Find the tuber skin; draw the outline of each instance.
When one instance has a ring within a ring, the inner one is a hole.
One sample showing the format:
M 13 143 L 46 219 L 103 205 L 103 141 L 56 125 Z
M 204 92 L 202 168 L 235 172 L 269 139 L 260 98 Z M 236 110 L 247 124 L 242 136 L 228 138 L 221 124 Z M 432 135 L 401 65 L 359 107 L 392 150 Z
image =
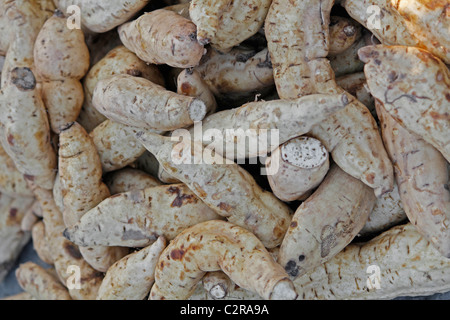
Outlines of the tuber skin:
M 24 176 L 27 182 L 44 188 L 48 190 L 52 189 L 56 172 L 57 162 L 57 155 L 50 141 L 50 127 L 46 113 L 46 109 L 37 86 L 36 79 L 31 69 L 25 67 L 13 69 L 9 77 L 9 82 L 2 86 L 1 94 L 2 96 L 2 112 L 0 116 L 1 130 L 0 138 L 2 146 L 6 152 L 13 160 L 16 167 Z
M 159 9 L 143 14 L 135 20 L 125 23 L 118 28 L 119 35 L 123 45 L 136 54 L 139 58 L 148 63 L 155 64 L 166 64 L 173 67 L 180 68 L 191 68 L 197 66 L 205 51 L 204 47 L 197 40 L 197 30 L 196 26 L 193 22 L 170 10 Z M 151 32 L 146 31 L 151 30 Z
M 99 81 L 118 74 L 126 74 L 147 79 L 156 84 L 163 86 L 166 84 L 162 74 L 156 66 L 151 64 L 147 64 L 143 61 L 139 59 L 136 55 L 121 44 L 119 44 L 107 52 L 105 56 L 103 57 L 91 67 L 83 80 L 83 86 L 85 98 L 81 112 L 77 121 L 90 133 L 95 128 L 105 121 L 107 118 L 95 109 L 92 103 L 92 98 L 95 87 Z
M 129 167 L 127 167 L 122 169 L 113 171 L 113 172 L 106 174 L 103 178 L 104 182 L 110 190 L 111 195 L 122 193 L 134 190 L 140 190 L 161 185 L 162 183 L 157 179 L 151 175 L 141 170 Z
M 278 94 L 281 99 L 296 99 L 300 97 L 318 93 L 327 94 L 341 94 L 346 92 L 336 84 L 334 72 L 327 57 L 329 53 L 329 32 L 330 14 L 334 1 L 330 0 L 325 1 L 309 0 L 307 1 L 291 1 L 287 2 L 273 1 L 265 22 L 265 31 L 274 71 L 274 78 Z M 356 99 L 352 99 L 346 108 L 337 112 L 322 123 L 312 128 L 308 135 L 321 141 L 331 154 L 334 161 L 347 173 L 373 188 L 377 198 L 393 189 L 393 168 L 382 142 L 376 121 L 365 106 Z
M 36 300 L 72 300 L 72 299 L 66 287 L 62 284 L 58 278 L 51 274 L 51 270 L 47 270 L 33 262 L 28 262 L 21 264 L 15 272 L 16 278 L 21 288 L 32 295 Z
M 81 10 L 80 14 L 82 27 L 94 33 L 105 33 L 124 23 L 130 19 L 148 4 L 150 0 L 130 0 L 126 1 L 114 0 L 104 1 L 99 4 L 97 0 L 59 0 L 54 2 L 61 11 L 66 12 L 71 5 L 77 5 Z
M 142 131 L 137 133 L 138 138 L 141 142 L 156 158 L 161 166 L 171 175 L 184 183 L 207 205 L 218 214 L 226 218 L 230 222 L 240 226 L 254 233 L 264 244 L 268 249 L 280 244 L 289 225 L 291 210 L 287 205 L 278 199 L 270 192 L 264 190 L 259 186 L 251 175 L 236 163 L 228 161 L 219 155 L 212 156 L 212 161 L 198 163 L 194 158 L 191 151 L 191 141 L 175 142 L 169 137 L 165 137 L 147 132 Z M 193 153 L 203 154 L 203 146 L 197 142 L 193 142 Z M 183 163 L 183 157 L 190 159 L 190 163 Z M 180 152 L 173 152 L 174 149 L 181 147 Z
M 64 209 L 63 214 L 65 225 L 68 227 L 77 223 L 84 214 L 96 206 L 102 201 L 110 196 L 109 190 L 102 180 L 102 173 L 101 164 L 98 153 L 92 140 L 83 127 L 75 121 L 68 127 L 63 129 L 60 135 L 59 164 L 59 174 L 60 178 Z M 87 262 L 95 269 L 102 272 L 106 272 L 111 265 L 121 258 L 129 253 L 128 248 L 116 247 L 108 247 L 95 246 L 80 248 L 80 252 Z
M 273 192 L 280 200 L 288 202 L 298 200 L 303 200 L 310 195 L 310 191 L 319 186 L 328 172 L 330 165 L 329 155 L 327 150 L 317 139 L 304 136 L 292 139 L 281 145 L 275 150 L 271 154 L 266 161 L 266 168 L 271 168 L 273 166 L 278 169 L 273 173 L 269 170 L 267 178 Z
M 109 119 L 127 125 L 142 128 L 163 131 L 169 131 L 190 126 L 196 121 L 201 121 L 205 116 L 208 111 L 204 102 L 196 98 L 180 95 L 171 91 L 167 90 L 163 87 L 143 78 L 139 78 L 128 75 L 117 75 L 98 82 L 94 90 L 92 102 L 94 107 L 101 113 Z
M 289 228 L 282 242 L 277 260 L 285 269 L 292 279 L 299 277 L 332 258 L 348 245 L 358 234 L 365 224 L 374 206 L 376 198 L 371 189 L 360 181 L 352 177 L 340 169 L 337 165 L 333 164 L 324 180 L 313 194 L 299 206 L 294 214 Z
M 144 300 L 149 293 L 154 282 L 156 265 L 161 254 L 167 244 L 164 237 L 159 237 L 154 243 L 136 252 L 129 254 L 118 261 L 109 268 L 101 285 L 96 300 Z
M 149 300 L 160 300 L 187 299 L 193 292 L 196 285 L 208 271 L 224 271 L 236 285 L 257 293 L 265 300 L 294 300 L 297 296 L 291 281 L 281 266 L 276 263 L 264 246 L 253 233 L 231 223 L 223 221 L 208 221 L 194 226 L 184 231 L 168 245 L 161 255 L 155 271 L 155 283 L 151 290 Z
M 225 0 L 208 1 L 196 0 L 191 0 L 189 8 L 189 15 L 191 19 L 197 27 L 197 39 L 200 44 L 204 45 L 209 44 L 214 48 L 222 52 L 227 52 L 232 48 L 238 45 L 258 32 L 263 25 L 266 16 L 272 0 L 253 0 L 247 1 L 239 0 L 235 1 Z

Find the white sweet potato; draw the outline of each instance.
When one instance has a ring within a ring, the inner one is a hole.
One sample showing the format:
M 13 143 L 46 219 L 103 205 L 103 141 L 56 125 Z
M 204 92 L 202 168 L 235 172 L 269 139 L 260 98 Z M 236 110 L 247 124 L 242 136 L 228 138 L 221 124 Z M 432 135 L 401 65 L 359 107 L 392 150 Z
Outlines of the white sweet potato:
M 305 1 L 273 2 L 266 19 L 265 30 L 274 71 L 274 78 L 278 94 L 281 99 L 296 99 L 303 96 L 320 93 L 328 93 L 341 94 L 346 92 L 335 83 L 335 75 L 327 58 L 329 51 L 329 34 L 330 12 L 334 2 L 330 0 L 325 1 L 309 0 Z M 384 147 L 375 120 L 366 107 L 355 98 L 345 108 L 337 112 L 319 125 L 313 127 L 309 135 L 321 141 L 331 154 L 333 159 L 345 172 L 362 181 L 374 189 L 375 194 L 379 196 L 393 189 L 393 169 Z
M 33 195 L 32 191 L 28 186 L 26 181 L 23 175 L 16 167 L 12 159 L 6 152 L 0 144 L 0 191 L 2 194 L 6 194 L 13 197 L 22 196 L 28 196 L 32 197 Z
M 364 237 L 367 236 L 372 236 L 377 235 L 403 222 L 408 220 L 401 201 L 397 184 L 395 182 L 393 191 L 387 193 L 376 200 L 374 207 L 368 218 L 366 223 L 358 235 Z
M 197 66 L 204 53 L 205 49 L 197 40 L 197 30 L 196 26 L 193 22 L 170 10 L 159 9 L 144 14 L 134 20 L 121 25 L 118 30 L 122 43 L 144 61 L 148 63 L 157 64 L 166 64 L 173 67 L 185 68 L 189 68 Z
M 215 112 L 217 108 L 217 103 L 215 99 L 214 95 L 209 87 L 206 83 L 201 77 L 199 72 L 194 69 L 185 69 L 178 74 L 177 83 L 177 93 L 183 95 L 195 97 L 203 101 L 209 111 L 207 115 Z
M 138 139 L 158 160 L 161 166 L 170 174 L 184 183 L 207 205 L 218 214 L 227 218 L 229 222 L 247 229 L 255 234 L 264 244 L 268 248 L 274 247 L 280 244 L 290 222 L 291 209 L 269 192 L 262 189 L 250 174 L 237 164 L 217 155 L 209 161 L 196 161 L 191 151 L 191 141 L 175 142 L 169 137 L 165 137 L 142 131 L 137 134 Z M 203 146 L 199 142 L 194 142 L 193 154 L 203 154 Z M 189 159 L 188 163 L 182 160 Z
M 196 121 L 201 121 L 205 116 L 208 111 L 204 102 L 196 98 L 177 94 L 144 78 L 140 78 L 122 74 L 98 82 L 95 88 L 92 101 L 94 107 L 101 113 L 109 119 L 123 124 L 143 128 L 164 131 L 168 131 L 189 126 Z
M 222 147 L 216 151 L 231 160 L 251 158 L 260 155 L 264 156 L 278 147 L 270 130 L 274 130 L 280 145 L 291 139 L 308 133 L 313 128 L 344 108 L 349 104 L 352 97 L 344 93 L 331 95 L 325 94 L 310 95 L 296 99 L 249 102 L 238 108 L 221 111 L 206 117 L 202 123 L 203 141 L 205 146 L 211 143 L 206 133 L 211 130 L 219 130 L 221 135 L 214 135 L 214 145 Z M 253 143 L 245 144 L 245 135 L 251 136 L 258 139 L 259 147 Z M 195 139 L 195 127 L 189 131 Z M 238 146 L 244 142 L 244 147 Z
M 57 164 L 56 153 L 50 141 L 50 129 L 45 107 L 39 91 L 36 87 L 37 83 L 33 73 L 30 68 L 13 68 L 9 77 L 10 82 L 6 83 L 2 88 L 2 111 L 0 115 L 1 129 L 1 142 L 4 149 L 13 160 L 16 167 L 24 176 L 26 180 L 49 190 L 53 187 Z
M 339 16 L 330 16 L 329 35 L 329 39 L 330 37 L 328 56 L 334 56 L 346 50 L 358 40 L 361 38 L 361 31 L 362 29 L 360 24 L 354 20 L 347 18 Z
M 16 278 L 21 288 L 32 295 L 36 300 L 72 300 L 72 299 L 66 287 L 62 284 L 58 278 L 53 275 L 53 274 L 37 264 L 32 262 L 28 262 L 21 264 L 15 272 Z
M 85 213 L 110 196 L 109 190 L 102 180 L 102 174 L 101 163 L 96 148 L 90 137 L 82 126 L 75 122 L 68 127 L 63 129 L 60 135 L 59 164 L 59 171 L 64 208 L 63 214 L 66 227 L 76 224 Z M 127 248 L 115 247 L 105 247 L 95 246 L 80 248 L 80 252 L 88 263 L 94 268 L 105 273 L 111 265 L 130 252 Z
M 150 292 L 150 299 L 154 300 L 163 299 L 187 299 L 193 292 L 196 285 L 208 271 L 223 271 L 239 286 L 254 292 L 264 299 L 280 300 L 294 300 L 297 296 L 291 281 L 282 267 L 275 262 L 260 240 L 253 234 L 245 229 L 225 221 L 208 221 L 189 228 L 183 232 L 167 246 L 161 255 L 155 271 L 155 283 Z
M 106 174 L 103 178 L 104 182 L 107 186 L 110 191 L 111 195 L 127 192 L 133 190 L 140 190 L 161 185 L 160 181 L 154 177 L 140 170 L 128 167 Z
M 99 288 L 103 279 L 103 274 L 90 266 L 84 259 L 76 245 L 68 240 L 62 235 L 65 228 L 63 217 L 61 213 L 56 205 L 51 191 L 45 190 L 41 188 L 35 188 L 34 192 L 43 210 L 43 221 L 45 225 L 45 234 L 55 269 L 61 282 L 67 286 L 72 275 L 70 271 L 69 267 L 74 266 L 79 267 L 81 277 L 79 283 L 80 287 L 68 287 L 69 293 L 74 300 L 95 300 Z
M 347 246 L 358 234 L 365 224 L 374 206 L 376 198 L 371 189 L 360 181 L 347 174 L 334 164 L 319 187 L 306 201 L 302 203 L 294 214 L 289 228 L 282 242 L 277 260 L 285 269 L 288 274 L 294 279 L 302 275 L 329 260 Z
M 308 300 L 318 299 L 325 300 L 385 300 L 405 296 L 424 296 L 447 292 L 450 288 L 449 274 L 450 260 L 441 256 L 429 242 L 420 235 L 412 224 L 408 224 L 395 227 L 383 233 L 369 242 L 351 244 L 333 258 L 305 275 L 296 279 L 294 283 L 299 295 L 297 299 Z
M 160 235 L 170 241 L 176 237 L 182 231 L 192 226 L 205 221 L 221 219 L 221 217 L 200 200 L 185 184 L 173 184 L 146 188 L 141 190 L 137 189 L 115 195 L 106 199 L 85 214 L 78 223 L 66 229 L 64 235 L 79 246 L 99 246 L 145 247 L 151 245 Z
M 106 120 L 90 132 L 90 136 L 98 152 L 102 166 L 102 172 L 105 173 L 123 168 L 131 164 L 144 153 L 146 149 L 136 140 L 135 133 L 139 129 L 109 120 Z
M 95 87 L 99 81 L 118 74 L 127 74 L 145 78 L 156 84 L 163 86 L 166 84 L 162 74 L 156 66 L 151 64 L 147 64 L 143 61 L 139 59 L 136 55 L 121 44 L 119 44 L 108 51 L 104 57 L 103 57 L 91 67 L 83 80 L 83 86 L 85 98 L 83 106 L 77 121 L 89 132 L 106 120 L 106 117 L 96 110 L 92 104 L 92 98 Z
M 72 5 L 76 5 L 81 9 L 80 12 L 81 24 L 86 28 L 92 32 L 99 33 L 104 33 L 111 30 L 132 18 L 137 13 L 148 4 L 149 0 L 131 0 L 127 1 L 111 0 L 99 3 L 97 0 L 57 0 L 57 7 L 62 11 L 67 12 L 67 9 Z
M 2 33 L 2 39 L 4 36 L 8 45 L 6 57 L 2 73 L 1 85 L 3 86 L 10 81 L 11 71 L 16 68 L 30 68 L 35 74 L 37 78 L 38 76 L 34 67 L 34 47 L 37 36 L 45 21 L 54 14 L 55 7 L 52 0 L 20 0 L 16 1 L 4 1 L 4 11 L 7 21 L 5 22 L 7 29 L 5 33 Z
M 98 293 L 97 300 L 144 300 L 150 292 L 151 287 L 154 283 L 155 271 L 158 260 L 162 252 L 166 246 L 166 241 L 163 237 L 159 237 L 153 244 L 134 253 L 129 254 L 117 262 L 109 268 L 101 285 Z
M 50 265 L 54 265 L 52 254 L 50 251 L 50 247 L 47 241 L 45 233 L 45 225 L 43 221 L 38 221 L 33 227 L 31 231 L 31 235 L 33 243 L 33 247 L 36 253 L 41 260 L 46 263 Z
M 268 157 L 265 164 L 268 171 L 267 177 L 273 193 L 281 200 L 289 202 L 289 201 L 302 200 L 305 196 L 309 196 L 311 190 L 315 189 L 322 181 L 328 172 L 330 164 L 328 151 L 325 148 L 317 139 L 304 136 L 292 139 L 281 145 L 271 153 L 270 157 Z M 270 168 L 273 168 L 273 173 Z
M 190 2 L 189 13 L 190 17 L 197 27 L 197 39 L 200 44 L 204 45 L 209 44 L 216 49 L 223 52 L 227 52 L 233 47 L 238 45 L 258 32 L 263 25 L 266 16 L 272 0 L 255 0 L 245 1 L 241 0 L 235 1 L 226 0 L 212 1 L 193 0 Z
M 365 63 L 364 71 L 366 76 L 369 89 L 372 95 L 383 103 L 384 107 L 394 119 L 409 131 L 419 136 L 429 143 L 442 153 L 445 158 L 450 162 L 450 137 L 449 133 L 450 127 L 450 71 L 444 63 L 427 51 L 415 47 L 378 45 L 363 48 L 359 50 L 360 59 Z
M 23 249 L 30 239 L 30 232 L 26 232 L 21 229 L 21 222 L 27 211 L 33 204 L 33 198 L 13 198 L 4 194 L 0 194 L 0 282 L 5 278 L 8 273 L 13 267 L 16 261 Z

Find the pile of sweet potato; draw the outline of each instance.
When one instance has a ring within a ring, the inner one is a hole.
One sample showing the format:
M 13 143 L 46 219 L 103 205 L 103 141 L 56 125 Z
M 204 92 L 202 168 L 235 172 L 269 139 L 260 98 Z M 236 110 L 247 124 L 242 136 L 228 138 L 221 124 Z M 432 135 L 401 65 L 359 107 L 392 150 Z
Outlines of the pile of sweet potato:
M 450 291 L 450 195 L 449 184 L 450 138 L 450 6 L 448 1 L 390 0 L 246 0 L 188 1 L 0 0 L 0 66 L 0 280 L 13 271 L 23 292 L 5 299 L 77 300 L 212 299 L 390 299 L 401 296 L 421 296 Z M 12 270 L 22 249 L 31 241 L 39 258 L 50 268 L 29 261 Z

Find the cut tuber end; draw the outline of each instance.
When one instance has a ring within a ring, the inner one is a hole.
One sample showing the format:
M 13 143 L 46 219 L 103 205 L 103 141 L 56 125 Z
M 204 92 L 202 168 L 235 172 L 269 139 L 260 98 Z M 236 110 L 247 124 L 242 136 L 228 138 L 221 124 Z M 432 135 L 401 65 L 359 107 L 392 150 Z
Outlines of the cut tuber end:
M 296 299 L 298 295 L 292 282 L 288 279 L 283 279 L 275 285 L 271 294 L 270 299 L 271 300 L 294 300 Z

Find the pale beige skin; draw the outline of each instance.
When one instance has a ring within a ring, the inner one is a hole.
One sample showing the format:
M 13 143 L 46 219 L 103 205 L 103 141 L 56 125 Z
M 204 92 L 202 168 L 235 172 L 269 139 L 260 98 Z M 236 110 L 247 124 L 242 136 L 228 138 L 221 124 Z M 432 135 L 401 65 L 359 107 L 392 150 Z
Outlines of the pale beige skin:
M 212 299 L 217 300 L 225 298 L 228 294 L 230 292 L 233 290 L 235 285 L 227 275 L 221 271 L 213 271 L 205 274 L 203 277 L 201 282 L 204 288 Z
M 7 15 L 5 11 L 5 4 L 6 0 L 1 0 L 0 3 L 0 31 L 3 35 L 0 39 L 0 54 L 1 56 L 5 56 L 9 46 L 10 41 L 11 41 L 9 32 L 8 31 L 10 26 L 8 25 L 9 23 Z
M 361 25 L 355 21 L 351 19 L 343 17 L 337 16 L 331 16 L 330 18 L 329 35 L 330 39 L 328 56 L 333 56 L 343 52 L 347 49 L 358 40 L 361 38 Z
M 197 27 L 197 36 L 198 42 L 204 45 L 209 44 L 214 48 L 220 51 L 225 52 L 229 51 L 232 47 L 237 46 L 245 40 L 257 33 L 263 25 L 272 0 L 255 0 L 247 1 L 241 0 L 235 1 L 227 0 L 213 1 L 193 0 L 190 2 L 189 13 L 190 17 Z
M 190 19 L 189 9 L 190 5 L 190 0 L 187 1 L 174 4 L 165 7 L 162 9 L 173 11 L 185 18 L 188 19 Z
M 359 54 L 360 58 L 365 64 L 364 70 L 370 92 L 377 99 L 381 101 L 390 115 L 409 131 L 419 136 L 436 148 L 450 163 L 450 137 L 449 133 L 450 127 L 450 72 L 446 65 L 430 53 L 422 49 L 402 46 L 391 46 L 377 45 L 360 49 Z
M 54 266 L 59 278 L 63 284 L 67 284 L 72 274 L 68 272 L 69 266 L 79 266 L 82 277 L 80 280 L 81 289 L 68 289 L 73 300 L 95 300 L 99 288 L 103 279 L 103 274 L 93 268 L 85 261 L 78 248 L 75 244 L 64 238 L 63 233 L 65 226 L 62 214 L 56 205 L 51 191 L 45 190 L 37 187 L 34 191 L 43 209 L 44 215 L 43 221 L 45 225 L 46 239 L 54 262 Z
M 135 20 L 125 23 L 118 28 L 120 38 L 125 47 L 132 51 L 145 62 L 155 64 L 166 64 L 173 67 L 185 68 L 189 68 L 197 66 L 204 53 L 205 49 L 197 40 L 197 30 L 196 26 L 193 22 L 170 10 L 159 9 L 143 14 Z
M 329 261 L 311 271 L 307 274 L 293 281 L 298 295 L 298 300 L 390 300 L 398 297 L 411 296 L 427 296 L 439 293 L 444 293 L 450 290 L 449 274 L 450 266 L 450 260 L 441 256 L 428 241 L 421 236 L 413 225 L 409 224 L 394 227 L 368 242 L 350 244 Z M 258 299 L 254 293 L 239 288 L 224 298 L 224 300 L 251 300 Z M 200 284 L 189 299 L 196 300 L 211 300 L 209 295 Z M 380 288 L 369 289 L 367 281 L 377 278 L 376 267 L 379 267 L 380 275 L 379 280 Z
M 90 136 L 96 148 L 100 158 L 103 173 L 105 173 L 121 169 L 131 164 L 135 161 L 147 150 L 136 140 L 135 135 L 138 129 L 116 122 L 110 120 L 106 120 L 90 132 Z
M 126 256 L 109 268 L 106 274 L 98 293 L 97 300 L 144 300 L 149 293 L 154 282 L 156 265 L 161 254 L 167 244 L 164 237 L 159 237 L 152 245 Z
M 341 77 L 345 75 L 352 74 L 358 72 L 363 72 L 364 67 L 364 63 L 359 59 L 358 54 L 358 50 L 363 47 L 369 45 L 375 45 L 380 43 L 369 31 L 363 30 L 361 38 L 344 51 L 334 56 L 329 56 L 330 65 L 334 72 L 335 73 L 336 81 Z
M 66 226 L 71 226 L 78 222 L 83 215 L 89 210 L 108 197 L 110 193 L 107 187 L 102 180 L 102 169 L 97 151 L 91 139 L 82 126 L 75 122 L 68 127 L 61 131 L 60 137 L 59 160 L 59 174 L 63 199 L 64 209 L 63 215 Z
M 160 181 L 166 184 L 179 183 L 180 181 L 179 179 L 175 178 L 165 171 L 163 167 L 162 166 L 158 166 L 158 172 L 157 176 Z
M 32 262 L 27 262 L 22 264 L 21 264 L 15 272 L 16 278 L 21 288 L 32 295 L 36 300 L 73 300 L 67 290 L 57 277 L 53 276 L 50 272 L 37 264 Z
M 277 130 L 279 145 L 291 139 L 305 134 L 340 110 L 344 109 L 350 102 L 351 97 L 346 94 L 336 94 L 332 95 L 318 94 L 290 100 L 278 100 L 251 102 L 245 104 L 238 108 L 221 111 L 207 117 L 202 121 L 203 143 L 206 147 L 212 142 L 206 136 L 207 130 L 219 130 L 221 135 L 215 135 L 214 145 L 222 147 L 223 151 L 215 150 L 230 160 L 251 158 L 260 155 L 264 156 L 278 147 L 273 142 L 270 130 Z M 227 130 L 232 130 L 244 132 L 248 130 L 254 130 L 258 139 L 264 139 L 263 134 L 267 133 L 267 140 L 265 148 L 261 145 L 258 149 L 253 145 L 245 144 L 244 148 L 238 147 L 236 151 L 232 152 L 236 145 L 245 142 L 244 138 L 236 140 L 234 135 L 227 134 Z M 197 139 L 194 129 L 190 129 L 191 136 Z M 267 132 L 260 130 L 268 130 Z M 231 146 L 232 150 L 228 150 Z
M 355 97 L 367 107 L 371 111 L 372 115 L 376 115 L 375 108 L 375 101 L 368 88 L 367 83 L 364 72 L 357 72 L 342 76 L 336 79 L 336 83 L 340 86 L 346 91 Z
M 41 260 L 49 265 L 53 265 L 54 263 L 51 251 L 45 235 L 45 225 L 43 221 L 38 221 L 33 227 L 31 231 L 31 235 L 33 243 L 33 247 L 36 253 Z
M 360 181 L 347 174 L 334 164 L 320 186 L 306 201 L 302 203 L 294 214 L 289 228 L 280 247 L 278 261 L 293 279 L 303 275 L 323 263 L 329 260 L 349 244 L 358 234 L 366 222 L 374 206 L 376 199 L 371 189 Z
M 397 184 L 394 184 L 394 190 L 385 194 L 380 198 L 376 200 L 374 207 L 366 223 L 359 233 L 360 236 L 371 236 L 379 234 L 400 223 L 407 220 L 406 214 L 403 208 L 402 202 L 399 193 Z
M 382 124 L 382 132 L 386 147 L 394 164 L 396 179 L 403 208 L 409 220 L 417 229 L 443 256 L 450 258 L 450 191 L 448 190 L 449 176 L 446 159 L 435 148 L 419 137 L 411 133 L 394 120 L 386 110 L 381 102 L 377 102 L 376 106 L 378 115 Z
M 160 235 L 169 240 L 174 239 L 179 233 L 192 226 L 205 221 L 222 219 L 222 218 L 205 204 L 184 184 L 173 184 L 146 188 L 141 190 L 137 189 L 115 195 L 106 199 L 84 215 L 78 223 L 64 231 L 64 235 L 79 246 L 99 246 L 145 247 L 154 242 Z
M 298 299 L 309 300 L 315 299 L 330 300 L 360 300 L 364 299 L 379 300 L 391 299 L 401 296 L 425 296 L 448 291 L 450 287 L 449 276 L 450 260 L 441 256 L 430 243 L 421 236 L 412 224 L 408 224 L 392 228 L 369 242 L 350 245 L 332 259 L 294 282 L 299 295 Z M 376 267 L 379 267 L 380 275 L 380 289 L 369 289 L 366 281 L 375 278 Z M 371 265 L 375 266 L 374 270 L 368 269 Z
M 274 78 L 278 93 L 281 99 L 293 99 L 317 93 L 329 93 L 342 94 L 346 91 L 335 83 L 335 75 L 327 58 L 329 50 L 329 31 L 330 13 L 334 0 L 320 1 L 316 0 L 283 2 L 273 1 L 266 19 L 265 31 L 274 71 Z M 339 111 L 312 129 L 309 135 L 321 141 L 332 155 L 333 159 L 344 171 L 373 188 L 376 195 L 379 196 L 393 189 L 393 169 L 384 147 L 375 120 L 366 107 L 354 98 L 345 109 Z
M 101 113 L 109 119 L 127 125 L 148 129 L 163 131 L 168 131 L 186 127 L 191 125 L 196 121 L 201 121 L 205 116 L 208 111 L 204 102 L 196 98 L 177 94 L 144 78 L 139 78 L 128 75 L 117 75 L 112 77 L 98 82 L 95 88 L 92 101 L 94 107 Z
M 30 68 L 17 68 L 12 70 L 9 79 L 11 81 L 2 87 L 2 112 L 0 116 L 1 127 L 1 142 L 4 149 L 13 160 L 16 167 L 24 176 L 26 180 L 49 190 L 52 189 L 56 171 L 57 161 L 57 156 L 50 140 L 50 128 L 45 107 L 39 92 L 36 86 L 36 79 Z
M 55 179 L 54 186 L 52 192 L 53 197 L 54 201 L 58 208 L 60 212 L 64 212 L 64 204 L 60 177 L 58 172 Z
M 184 183 L 208 206 L 221 216 L 226 217 L 228 221 L 247 229 L 252 232 L 269 248 L 274 247 L 280 244 L 290 222 L 291 209 L 272 194 L 262 189 L 248 172 L 232 161 L 228 161 L 221 156 L 217 155 L 208 161 L 196 162 L 190 150 L 191 141 L 175 142 L 169 137 L 165 137 L 147 132 L 138 132 L 137 137 L 143 144 L 158 160 L 161 166 L 171 175 Z M 203 154 L 203 146 L 196 141 L 192 152 Z M 190 164 L 182 161 L 183 157 L 190 159 Z
M 78 222 L 83 215 L 102 201 L 110 196 L 109 190 L 102 180 L 102 173 L 101 164 L 98 153 L 92 140 L 83 127 L 75 122 L 70 127 L 63 130 L 60 135 L 59 164 L 59 171 L 64 208 L 63 215 L 66 227 L 71 226 Z M 80 248 L 80 252 L 88 263 L 95 269 L 99 271 L 106 272 L 110 266 L 129 252 L 128 248 L 114 247 L 102 247 L 95 246 Z
M 23 175 L 16 167 L 12 159 L 6 152 L 0 144 L 0 192 L 14 197 L 21 196 L 28 196 L 32 198 L 33 194 L 26 181 Z
M 271 299 L 292 300 L 297 297 L 294 287 L 288 276 L 281 266 L 275 262 L 260 240 L 252 233 L 245 229 L 225 221 L 208 221 L 189 228 L 182 233 L 168 245 L 161 255 L 155 273 L 155 283 L 151 290 L 149 299 L 154 300 L 164 299 L 171 300 L 177 299 L 181 300 L 187 299 L 193 292 L 197 283 L 202 279 L 206 272 L 223 270 L 231 280 L 241 287 L 256 293 L 263 299 Z
M 52 0 L 35 0 L 31 1 L 27 0 L 20 0 L 18 1 L 5 1 L 4 11 L 8 21 L 6 21 L 8 31 L 3 34 L 9 43 L 8 49 L 5 62 L 3 69 L 1 83 L 3 87 L 6 83 L 10 82 L 11 71 L 17 67 L 24 67 L 29 68 L 35 72 L 34 63 L 34 46 L 36 38 L 45 21 L 54 14 L 55 7 Z
M 117 74 L 128 74 L 133 76 L 137 76 L 145 78 L 158 85 L 164 86 L 165 82 L 163 76 L 157 67 L 151 64 L 147 64 L 136 56 L 136 55 L 121 44 L 113 48 L 103 57 L 91 67 L 83 80 L 83 86 L 85 98 L 83 106 L 77 121 L 89 132 L 106 120 L 106 117 L 96 110 L 92 104 L 92 98 L 95 87 L 99 81 Z
M 110 191 L 111 195 L 113 195 L 134 190 L 140 190 L 161 185 L 162 184 L 159 180 L 143 171 L 133 168 L 128 167 L 106 174 L 103 178 L 104 182 L 108 187 Z
M 79 80 L 87 73 L 89 66 L 89 51 L 85 41 L 84 33 L 79 29 L 69 29 L 67 26 L 67 19 L 62 12 L 56 11 L 54 15 L 45 22 L 38 34 L 34 48 L 34 56 L 35 64 L 38 76 L 45 80 L 63 80 L 67 78 L 71 78 Z
M 280 200 L 288 202 L 303 199 L 310 194 L 311 190 L 316 188 L 323 180 L 329 169 L 330 164 L 328 152 L 322 144 L 316 139 L 304 136 L 295 138 L 288 141 L 273 151 L 266 161 L 267 178 L 273 192 Z M 273 167 L 273 173 L 269 168 Z
M 84 94 L 82 85 L 78 79 L 68 78 L 67 79 L 54 81 L 47 81 L 42 83 L 42 98 L 47 110 L 51 128 L 54 133 L 59 134 L 60 132 L 60 128 L 65 126 L 70 123 L 76 121 L 82 108 L 84 98 Z
M 391 4 L 405 20 L 406 26 L 412 35 L 418 39 L 420 46 L 434 54 L 447 64 L 450 64 L 450 36 L 448 31 L 450 30 L 450 14 L 448 1 L 444 0 L 432 1 L 408 0 L 391 0 Z
M 418 45 L 418 40 L 409 31 L 405 21 L 396 9 L 390 4 L 394 1 L 386 0 L 342 0 L 340 4 L 344 7 L 349 15 L 368 29 L 379 39 L 381 43 L 389 45 L 399 45 L 414 46 Z M 377 12 L 375 11 L 368 10 L 371 5 L 377 6 L 380 10 L 380 16 L 377 17 Z M 368 23 L 372 25 L 374 27 L 369 27 Z M 379 25 L 375 24 L 379 21 Z
M 114 29 L 105 33 L 97 34 L 88 34 L 90 33 L 85 34 L 85 40 L 90 52 L 90 64 L 91 68 L 93 67 L 102 59 L 112 50 L 119 46 L 122 46 L 122 44 L 119 36 L 117 30 Z
M 33 198 L 13 198 L 4 194 L 0 194 L 0 282 L 4 279 L 13 266 L 23 249 L 30 239 L 30 232 L 26 232 L 21 229 L 21 222 L 27 211 L 33 205 Z
M 193 69 L 185 69 L 178 74 L 177 83 L 177 93 L 183 95 L 194 97 L 198 98 L 204 102 L 208 110 L 208 114 L 211 114 L 215 112 L 217 108 L 217 103 L 213 93 L 207 84 L 202 78 L 200 74 L 197 70 Z
M 393 0 L 389 1 L 383 0 L 344 0 L 342 4 L 350 16 L 372 31 L 375 36 L 385 45 L 395 45 L 419 47 L 431 52 L 446 63 L 450 63 L 450 59 L 448 30 L 449 26 L 448 19 L 448 2 L 444 0 L 432 1 L 429 3 L 417 0 Z M 372 16 L 374 12 L 368 12 L 367 8 L 371 5 L 375 5 L 379 7 L 382 15 L 379 19 L 379 28 L 370 28 L 369 19 L 372 24 L 375 22 Z
M 68 7 L 71 5 L 78 5 L 81 9 L 81 22 L 84 27 L 93 32 L 98 33 L 104 33 L 111 30 L 132 18 L 137 13 L 149 3 L 149 0 L 132 0 L 128 1 L 112 0 L 106 1 L 99 4 L 97 0 L 58 0 L 57 5 L 60 10 L 67 12 Z
M 195 69 L 198 72 L 215 96 L 218 103 L 226 108 L 239 106 L 244 103 L 254 100 L 256 94 L 265 95 L 274 88 L 273 70 L 267 48 L 258 52 L 255 49 L 243 47 L 237 47 L 232 49 L 228 53 L 221 54 L 213 48 L 209 49 L 199 64 Z

